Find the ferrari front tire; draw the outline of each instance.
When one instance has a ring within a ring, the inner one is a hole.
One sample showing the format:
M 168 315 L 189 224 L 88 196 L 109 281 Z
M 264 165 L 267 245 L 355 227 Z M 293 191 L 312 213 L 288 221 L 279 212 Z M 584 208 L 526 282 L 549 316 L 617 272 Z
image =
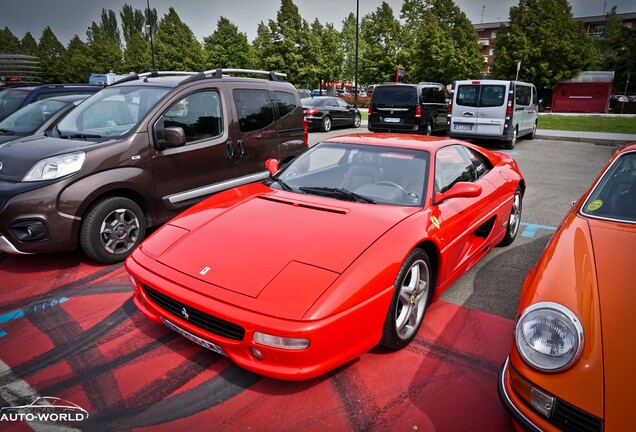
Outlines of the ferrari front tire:
M 409 255 L 404 262 L 396 278 L 394 294 L 384 324 L 380 345 L 386 348 L 396 350 L 407 346 L 415 337 L 421 325 L 432 295 L 434 279 L 429 257 L 424 250 L 416 248 Z
M 508 221 L 505 235 L 503 239 L 499 244 L 499 246 L 507 246 L 511 244 L 515 239 L 519 231 L 521 221 L 522 205 L 522 195 L 521 188 L 517 187 L 515 194 L 514 193 L 512 208 L 509 217 Z

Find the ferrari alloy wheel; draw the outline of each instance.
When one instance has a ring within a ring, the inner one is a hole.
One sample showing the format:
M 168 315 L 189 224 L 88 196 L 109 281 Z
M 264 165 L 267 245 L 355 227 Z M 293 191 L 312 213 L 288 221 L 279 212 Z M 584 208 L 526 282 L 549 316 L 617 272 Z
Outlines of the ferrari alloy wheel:
M 515 239 L 519 231 L 521 221 L 522 205 L 522 197 L 521 188 L 517 187 L 513 200 L 512 208 L 509 217 L 506 230 L 506 233 L 503 239 L 499 245 L 504 246 L 510 245 Z
M 429 258 L 424 250 L 417 248 L 407 258 L 401 268 L 395 283 L 395 290 L 391 304 L 388 311 L 383 330 L 381 345 L 390 349 L 401 349 L 410 343 L 417 333 L 421 325 L 432 295 L 433 287 L 433 276 Z
M 325 115 L 322 120 L 320 129 L 321 129 L 322 132 L 328 132 L 331 130 L 332 126 L 332 121 L 330 117 L 326 115 Z
M 145 215 L 139 206 L 132 200 L 122 197 L 111 197 L 97 203 L 89 209 L 81 228 L 80 237 L 80 243 L 84 251 L 88 256 L 97 261 L 110 264 L 123 261 L 141 241 L 145 236 L 146 224 Z

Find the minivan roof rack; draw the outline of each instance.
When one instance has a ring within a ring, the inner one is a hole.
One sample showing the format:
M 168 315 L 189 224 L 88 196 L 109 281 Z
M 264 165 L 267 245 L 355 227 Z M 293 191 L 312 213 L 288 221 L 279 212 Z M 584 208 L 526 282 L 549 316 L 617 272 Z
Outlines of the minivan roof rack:
M 277 81 L 281 78 L 286 78 L 287 74 L 278 72 L 261 70 L 260 70 L 229 68 L 218 68 L 216 69 L 208 70 L 194 75 L 186 79 L 179 84 L 180 85 L 199 80 L 209 78 L 217 79 L 229 76 L 228 74 L 234 73 L 245 74 L 267 75 L 270 81 Z
M 196 74 L 196 72 L 178 71 L 162 71 L 155 70 L 147 72 L 138 74 L 132 74 L 115 82 L 112 84 L 117 84 L 131 81 L 141 79 L 146 79 L 150 77 L 169 76 L 191 76 Z
M 420 82 L 417 84 L 422 85 L 433 85 L 440 86 L 444 87 L 444 85 L 440 83 L 434 82 Z

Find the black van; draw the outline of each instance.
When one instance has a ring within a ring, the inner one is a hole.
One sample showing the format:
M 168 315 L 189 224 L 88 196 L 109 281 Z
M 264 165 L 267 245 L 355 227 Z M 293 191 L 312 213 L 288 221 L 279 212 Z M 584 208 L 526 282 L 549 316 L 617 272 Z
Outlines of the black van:
M 368 109 L 368 129 L 373 132 L 391 132 L 418 133 L 428 135 L 435 133 L 445 134 L 448 130 L 447 114 L 450 96 L 443 84 L 426 82 L 417 84 L 386 84 L 375 86 Z

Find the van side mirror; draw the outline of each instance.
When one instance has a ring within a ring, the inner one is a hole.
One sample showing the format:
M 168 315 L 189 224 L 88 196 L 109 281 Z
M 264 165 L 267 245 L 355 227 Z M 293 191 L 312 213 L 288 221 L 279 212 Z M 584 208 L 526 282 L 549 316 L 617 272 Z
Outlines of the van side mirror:
M 452 187 L 444 193 L 437 192 L 435 195 L 435 204 L 440 204 L 445 201 L 452 198 L 470 198 L 477 197 L 482 194 L 482 189 L 481 185 L 475 183 L 467 182 L 458 182 Z
M 183 128 L 179 127 L 172 126 L 164 129 L 164 139 L 159 140 L 158 144 L 159 150 L 164 150 L 168 148 L 179 147 L 186 145 L 186 137 Z

